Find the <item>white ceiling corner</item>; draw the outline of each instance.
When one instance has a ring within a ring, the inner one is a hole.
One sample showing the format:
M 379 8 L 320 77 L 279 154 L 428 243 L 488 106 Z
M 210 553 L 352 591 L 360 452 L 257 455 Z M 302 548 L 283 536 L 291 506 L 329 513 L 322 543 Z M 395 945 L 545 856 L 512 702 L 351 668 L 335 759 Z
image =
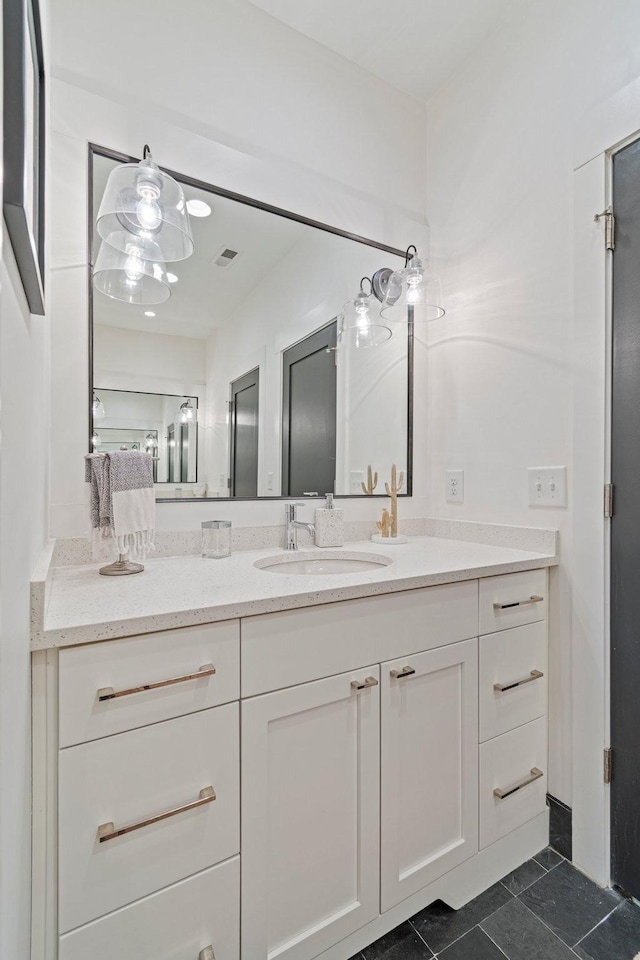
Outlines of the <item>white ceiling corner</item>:
M 250 0 L 253 4 L 290 27 L 348 59 L 389 84 L 423 101 L 429 100 L 440 86 L 459 69 L 486 37 L 500 26 L 502 20 L 521 0 L 345 0 Z

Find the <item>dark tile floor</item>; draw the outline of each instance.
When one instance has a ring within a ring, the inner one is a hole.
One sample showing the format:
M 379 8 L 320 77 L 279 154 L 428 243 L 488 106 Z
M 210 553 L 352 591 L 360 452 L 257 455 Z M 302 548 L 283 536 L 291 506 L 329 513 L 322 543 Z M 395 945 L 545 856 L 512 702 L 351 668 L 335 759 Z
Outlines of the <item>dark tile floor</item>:
M 351 960 L 472 960 L 584 960 L 632 960 L 640 950 L 640 907 L 623 899 L 616 891 L 600 889 L 551 848 L 547 848 L 459 910 L 454 911 L 441 902 L 436 902 L 367 948 Z

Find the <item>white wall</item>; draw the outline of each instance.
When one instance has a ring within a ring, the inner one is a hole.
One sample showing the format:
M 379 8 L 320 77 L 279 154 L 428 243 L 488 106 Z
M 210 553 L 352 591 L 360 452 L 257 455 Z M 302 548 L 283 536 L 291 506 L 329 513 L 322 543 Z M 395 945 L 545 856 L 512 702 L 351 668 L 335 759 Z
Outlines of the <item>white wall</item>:
M 87 437 L 86 386 L 87 327 L 86 222 L 87 141 L 139 156 L 143 142 L 149 142 L 161 165 L 403 249 L 412 241 L 424 247 L 428 234 L 424 217 L 425 106 L 266 15 L 245 0 L 186 0 L 180 11 L 181 30 L 172 18 L 158 19 L 153 0 L 110 2 L 106 17 L 104 4 L 51 0 L 54 25 L 52 103 L 52 168 L 50 185 L 56 210 L 52 257 L 53 321 L 57 333 L 53 356 L 53 422 L 65 423 L 65 435 L 55 439 L 52 454 L 51 532 L 55 536 L 83 536 L 87 526 L 81 463 Z M 196 527 L 205 516 L 198 504 L 162 505 L 158 507 L 158 527 Z M 235 504 L 225 507 L 234 522 L 273 523 L 280 519 L 280 508 Z M 416 473 L 422 477 L 413 489 L 417 496 L 424 492 L 425 466 L 418 453 Z M 359 504 L 353 508 L 353 518 L 379 512 L 377 505 Z M 400 514 L 425 514 L 424 503 L 403 503 Z M 424 390 L 416 405 L 417 423 L 424 423 Z M 152 44 L 138 42 L 153 22 Z M 416 361 L 420 378 L 425 353 L 417 351 Z M 91 37 L 91 44 L 78 43 L 78 36 Z
M 49 421 L 49 330 L 47 317 L 30 317 L 4 221 L 0 219 L 0 957 L 15 960 L 29 960 L 30 951 L 31 837 L 30 698 L 30 580 L 46 537 Z M 47 7 L 41 10 L 45 59 L 48 55 Z M 2 138 L 2 111 L 0 99 L 0 142 Z M 2 197 L 2 181 L 0 177 L 0 202 Z
M 46 536 L 48 449 L 49 336 L 47 319 L 30 316 L 4 223 L 0 220 L 0 244 L 3 252 L 0 264 L 0 956 L 20 960 L 28 960 L 30 940 L 30 850 L 31 834 L 30 703 L 30 579 Z
M 94 327 L 94 387 L 186 396 L 195 396 L 194 390 L 205 386 L 205 342 L 191 338 L 148 333 L 97 323 Z
M 430 333 L 428 420 L 429 501 L 434 515 L 560 527 L 562 564 L 552 583 L 550 792 L 571 803 L 571 665 L 570 661 L 571 503 L 567 510 L 538 510 L 527 506 L 526 467 L 565 464 L 572 470 L 573 230 L 573 130 L 578 117 L 640 73 L 640 6 L 633 0 L 603 4 L 598 0 L 542 0 L 510 18 L 428 105 L 428 165 L 427 198 L 433 249 L 443 278 L 449 321 Z M 465 503 L 454 508 L 445 503 L 444 471 L 448 466 L 465 469 Z

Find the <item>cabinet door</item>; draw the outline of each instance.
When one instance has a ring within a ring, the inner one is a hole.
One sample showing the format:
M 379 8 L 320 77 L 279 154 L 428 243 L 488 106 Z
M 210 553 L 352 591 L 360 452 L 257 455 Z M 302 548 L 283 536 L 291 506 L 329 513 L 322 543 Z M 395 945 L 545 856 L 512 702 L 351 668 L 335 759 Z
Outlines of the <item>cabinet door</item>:
M 377 665 L 246 700 L 242 705 L 242 951 L 244 960 L 266 960 L 270 957 L 309 960 L 378 915 L 379 869 L 379 669 Z
M 470 640 L 382 664 L 381 670 L 382 751 L 381 834 L 381 910 L 387 910 L 473 855 L 478 849 L 478 693 L 477 640 Z

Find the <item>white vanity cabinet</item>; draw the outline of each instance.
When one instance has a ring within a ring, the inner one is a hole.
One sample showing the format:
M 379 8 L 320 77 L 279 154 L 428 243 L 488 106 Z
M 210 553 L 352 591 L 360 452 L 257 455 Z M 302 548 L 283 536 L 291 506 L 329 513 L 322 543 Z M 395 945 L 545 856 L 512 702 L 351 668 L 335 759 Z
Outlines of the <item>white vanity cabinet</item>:
M 345 960 L 439 897 L 457 908 L 547 844 L 547 572 L 535 570 L 295 609 L 34 654 L 34 892 L 32 960 L 267 960 Z
M 477 641 L 469 640 L 381 664 L 381 908 L 384 912 L 476 853 L 478 848 L 478 703 Z
M 379 669 L 377 665 L 255 697 L 243 702 L 242 811 L 243 850 L 242 885 L 243 919 L 242 954 L 253 960 L 275 956 L 295 960 L 315 956 L 379 915 L 379 816 L 380 762 Z

